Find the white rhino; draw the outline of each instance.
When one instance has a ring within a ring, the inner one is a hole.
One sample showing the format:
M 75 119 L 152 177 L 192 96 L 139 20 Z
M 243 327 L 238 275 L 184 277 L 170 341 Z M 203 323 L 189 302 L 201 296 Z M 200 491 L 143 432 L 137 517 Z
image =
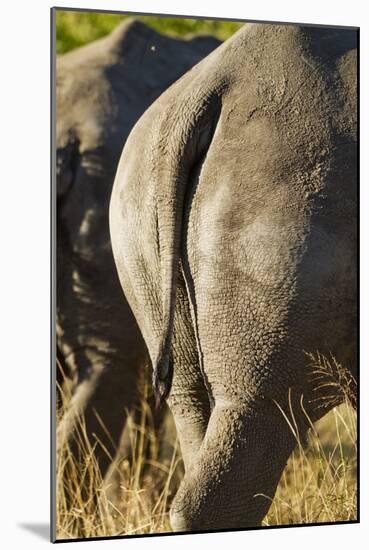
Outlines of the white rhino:
M 113 251 L 122 286 L 145 339 L 153 366 L 153 379 L 158 401 L 166 398 L 176 421 L 186 472 L 171 508 L 171 524 L 175 531 L 238 528 L 259 525 L 268 510 L 284 466 L 297 441 L 280 411 L 289 409 L 290 399 L 301 438 L 309 426 L 304 411 L 315 420 L 330 408 L 323 389 L 319 390 L 312 382 L 306 353 L 318 351 L 355 371 L 357 344 L 356 337 L 357 87 L 356 30 L 263 24 L 248 24 L 170 87 L 139 119 L 125 145 L 112 192 L 110 218 Z

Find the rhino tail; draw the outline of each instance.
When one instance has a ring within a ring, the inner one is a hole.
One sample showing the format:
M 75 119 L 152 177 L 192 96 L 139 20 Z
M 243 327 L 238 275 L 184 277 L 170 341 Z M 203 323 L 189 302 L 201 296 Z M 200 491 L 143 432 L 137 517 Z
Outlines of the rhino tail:
M 173 375 L 173 361 L 171 355 L 171 343 L 173 330 L 177 281 L 182 242 L 184 213 L 187 191 L 195 166 L 203 162 L 210 145 L 220 113 L 220 97 L 214 93 L 203 94 L 198 98 L 186 98 L 181 105 L 181 116 L 169 109 L 160 126 L 159 135 L 164 137 L 165 147 L 161 138 L 159 150 L 160 154 L 152 167 L 157 187 L 156 201 L 157 211 L 158 245 L 160 261 L 162 301 L 162 328 L 156 357 L 153 363 L 153 387 L 157 408 L 169 396 Z

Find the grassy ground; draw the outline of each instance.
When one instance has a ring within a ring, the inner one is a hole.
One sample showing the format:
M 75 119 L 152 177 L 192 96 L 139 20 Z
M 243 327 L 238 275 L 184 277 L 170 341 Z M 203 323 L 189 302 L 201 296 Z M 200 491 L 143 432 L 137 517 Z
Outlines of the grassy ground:
M 75 462 L 66 443 L 59 457 L 57 476 L 57 535 L 59 539 L 166 532 L 170 531 L 168 511 L 183 474 L 183 466 L 172 420 L 169 416 L 165 428 L 159 435 L 154 434 L 150 410 L 143 399 L 141 420 L 138 426 L 131 424 L 132 461 L 122 460 L 116 464 L 120 475 L 120 489 L 118 497 L 112 501 L 109 490 L 109 483 L 104 484 L 93 456 L 93 451 L 86 438 L 83 420 L 78 430 L 83 459 L 79 464 Z M 348 402 L 335 408 L 312 428 L 307 441 L 303 444 L 297 439 L 297 447 L 289 460 L 281 479 L 269 512 L 263 522 L 264 526 L 344 521 L 356 519 L 357 480 L 356 473 L 356 414 Z
M 103 36 L 112 31 L 114 27 L 124 19 L 133 16 L 129 15 L 111 14 L 92 12 L 81 12 L 57 10 L 56 15 L 57 45 L 57 53 L 64 53 Z M 175 36 L 182 36 L 190 34 L 210 34 L 224 40 L 230 36 L 242 26 L 242 23 L 227 21 L 192 19 L 152 16 L 135 16 L 156 30 L 164 34 Z
M 299 442 L 288 462 L 281 479 L 274 499 L 268 514 L 264 521 L 264 525 L 281 525 L 344 521 L 356 519 L 357 510 L 356 433 L 356 414 L 348 403 L 335 408 L 319 422 L 310 432 L 307 445 L 303 445 Z

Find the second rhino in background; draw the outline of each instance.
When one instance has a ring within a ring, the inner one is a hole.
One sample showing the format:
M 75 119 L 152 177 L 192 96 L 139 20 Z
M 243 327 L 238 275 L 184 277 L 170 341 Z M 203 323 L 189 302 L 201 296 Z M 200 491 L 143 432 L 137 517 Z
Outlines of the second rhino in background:
M 56 66 L 57 246 L 57 351 L 59 362 L 74 380 L 71 400 L 58 425 L 57 442 L 59 449 L 66 437 L 76 453 L 73 432 L 80 415 L 84 415 L 87 435 L 95 453 L 102 475 L 106 474 L 120 441 L 122 455 L 129 453 L 130 439 L 121 435 L 128 415 L 139 406 L 138 379 L 147 361 L 147 351 L 131 310 L 122 293 L 112 255 L 109 232 L 108 209 L 111 190 L 120 153 L 132 127 L 149 105 L 172 83 L 220 44 L 215 38 L 202 36 L 183 40 L 162 36 L 138 20 L 126 20 L 108 36 L 57 58 Z

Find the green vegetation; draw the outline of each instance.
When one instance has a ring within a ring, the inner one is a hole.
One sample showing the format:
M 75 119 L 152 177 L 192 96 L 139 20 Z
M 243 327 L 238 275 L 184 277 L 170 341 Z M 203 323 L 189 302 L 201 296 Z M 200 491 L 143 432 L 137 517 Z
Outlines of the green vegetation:
M 145 22 L 145 23 L 161 33 L 173 36 L 182 36 L 192 34 L 210 34 L 222 40 L 226 39 L 239 29 L 243 24 L 238 22 L 215 20 L 177 18 L 161 16 L 143 16 L 125 15 L 94 12 L 86 12 L 57 10 L 56 15 L 56 19 L 57 53 L 64 53 L 89 42 L 102 37 L 110 32 L 124 19 L 131 17 L 135 17 Z

